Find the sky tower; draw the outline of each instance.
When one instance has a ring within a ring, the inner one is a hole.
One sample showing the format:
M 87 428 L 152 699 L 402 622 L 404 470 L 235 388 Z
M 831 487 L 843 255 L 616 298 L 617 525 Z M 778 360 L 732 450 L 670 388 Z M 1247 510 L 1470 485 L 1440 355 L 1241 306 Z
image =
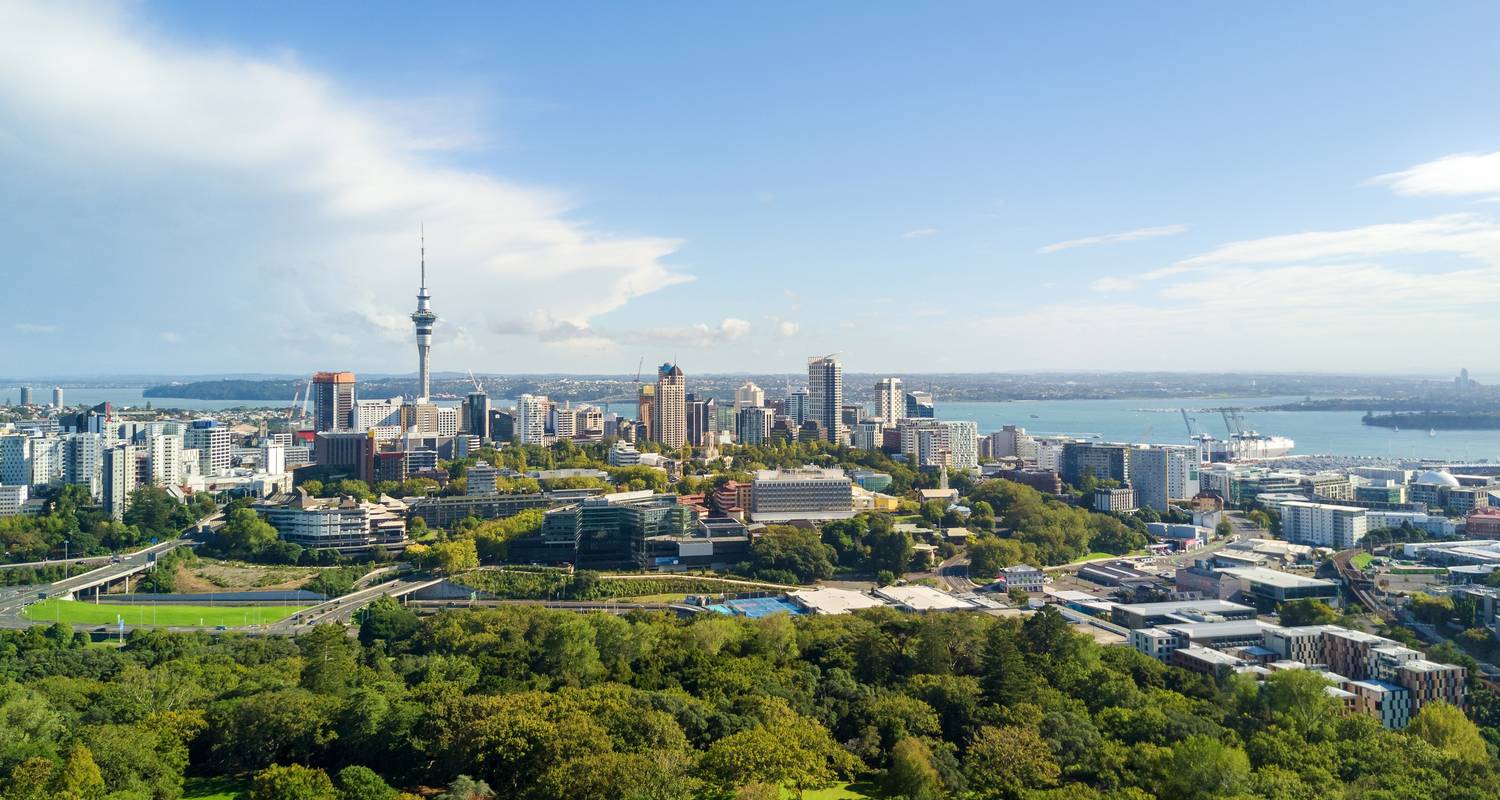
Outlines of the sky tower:
M 425 402 L 429 396 L 429 363 L 433 325 L 438 316 L 430 309 L 430 296 L 425 285 L 425 230 L 420 238 L 421 283 L 417 297 L 417 310 L 410 316 L 415 326 L 419 363 L 419 402 Z

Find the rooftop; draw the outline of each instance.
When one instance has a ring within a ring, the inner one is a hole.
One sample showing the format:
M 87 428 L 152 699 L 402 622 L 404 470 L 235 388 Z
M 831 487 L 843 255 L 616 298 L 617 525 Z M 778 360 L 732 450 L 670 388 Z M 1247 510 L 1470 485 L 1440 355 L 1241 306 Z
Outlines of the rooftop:
M 1312 588 L 1316 587 L 1334 588 L 1338 585 L 1331 581 L 1303 576 L 1257 566 L 1247 567 L 1225 568 L 1222 572 L 1243 580 L 1284 589 Z
M 915 585 L 887 586 L 875 590 L 876 595 L 912 610 L 954 610 L 975 608 L 974 604 L 928 586 Z
M 1193 611 L 1209 614 L 1231 612 L 1254 613 L 1253 607 L 1227 601 L 1215 599 L 1174 601 L 1134 604 L 1121 604 L 1116 607 L 1124 612 L 1145 616 L 1156 616 Z
M 886 605 L 881 600 L 857 591 L 837 588 L 819 588 L 792 591 L 787 595 L 796 603 L 816 614 L 829 615 L 843 614 L 862 609 Z

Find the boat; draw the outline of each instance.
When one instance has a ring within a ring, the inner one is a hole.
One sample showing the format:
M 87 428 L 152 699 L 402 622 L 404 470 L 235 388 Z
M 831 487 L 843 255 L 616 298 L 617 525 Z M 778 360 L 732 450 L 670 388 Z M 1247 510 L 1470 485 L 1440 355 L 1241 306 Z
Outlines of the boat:
M 1030 418 L 1034 419 L 1038 419 L 1040 415 L 1034 414 L 1029 414 Z
M 1429 429 L 1428 436 L 1431 438 L 1436 436 L 1436 432 L 1435 429 Z

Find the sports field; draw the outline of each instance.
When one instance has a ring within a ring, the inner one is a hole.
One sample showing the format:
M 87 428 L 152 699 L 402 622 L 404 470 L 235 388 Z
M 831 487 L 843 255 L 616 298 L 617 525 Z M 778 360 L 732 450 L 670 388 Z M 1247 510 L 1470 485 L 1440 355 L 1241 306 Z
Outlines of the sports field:
M 121 617 L 127 625 L 190 626 L 220 626 L 231 627 L 275 622 L 303 610 L 303 606 L 206 606 L 170 604 L 144 605 L 117 605 L 53 599 L 35 603 L 27 607 L 25 614 L 30 619 L 43 622 L 52 621 L 91 625 L 114 625 Z

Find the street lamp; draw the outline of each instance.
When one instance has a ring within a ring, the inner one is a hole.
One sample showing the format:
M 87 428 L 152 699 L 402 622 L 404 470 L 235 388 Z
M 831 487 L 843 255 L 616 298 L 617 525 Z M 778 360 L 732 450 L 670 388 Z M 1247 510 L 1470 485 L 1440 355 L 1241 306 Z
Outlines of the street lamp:
M 65 579 L 70 577 L 70 566 L 68 560 L 68 548 L 71 540 L 65 538 L 64 542 L 65 548 L 64 566 L 65 568 Z

